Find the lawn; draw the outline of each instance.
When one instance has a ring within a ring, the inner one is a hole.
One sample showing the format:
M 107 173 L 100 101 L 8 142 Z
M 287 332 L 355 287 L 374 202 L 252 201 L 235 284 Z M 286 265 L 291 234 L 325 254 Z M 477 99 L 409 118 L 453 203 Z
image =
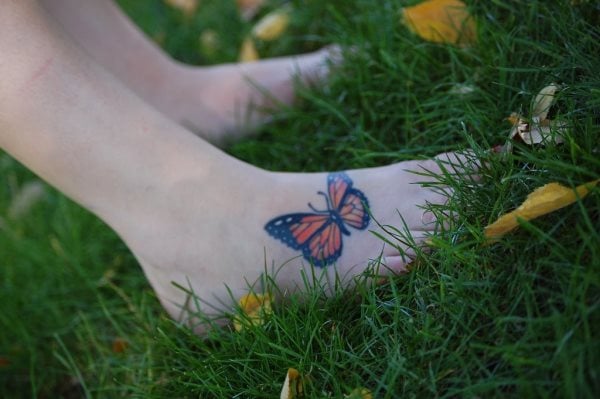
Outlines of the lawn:
M 596 1 L 467 0 L 477 23 L 477 44 L 466 47 L 427 42 L 410 32 L 400 21 L 399 9 L 419 1 L 385 0 L 294 0 L 291 24 L 279 40 L 256 44 L 262 58 L 309 51 L 334 42 L 353 49 L 328 83 L 319 87 L 299 87 L 297 105 L 278 110 L 256 137 L 228 146 L 227 153 L 269 170 L 324 171 L 373 166 L 434 155 L 442 151 L 469 148 L 485 160 L 481 182 L 449 181 L 456 191 L 445 210 L 455 215 L 431 242 L 434 251 L 419 254 L 410 273 L 387 280 L 380 286 L 362 286 L 327 297 L 316 289 L 277 305 L 265 324 L 239 332 L 216 328 L 205 340 L 170 320 L 161 308 L 135 259 L 115 234 L 98 219 L 45 184 L 6 154 L 0 153 L 0 336 L 0 396 L 6 398 L 216 397 L 277 398 L 289 366 L 304 375 L 305 398 L 341 398 L 360 386 L 370 390 L 374 398 L 421 397 L 540 397 L 591 398 L 600 396 L 600 188 L 567 207 L 526 223 L 496 242 L 485 241 L 484 227 L 515 207 L 533 190 L 553 181 L 571 187 L 600 178 L 600 4 Z M 120 0 L 121 5 L 149 36 L 180 61 L 202 65 L 236 61 L 242 41 L 255 23 L 241 20 L 233 0 L 203 0 L 194 15 L 185 15 L 159 0 Z M 548 118 L 565 122 L 564 144 L 528 145 L 517 141 L 511 154 L 489 155 L 488 148 L 508 142 L 511 111 L 527 115 L 538 91 L 552 82 L 561 86 Z M 15 201 L 24 190 L 36 193 L 37 202 L 15 210 Z M 209 29 L 217 33 L 218 46 L 202 45 L 199 37 Z M 272 0 L 261 15 L 284 3 Z

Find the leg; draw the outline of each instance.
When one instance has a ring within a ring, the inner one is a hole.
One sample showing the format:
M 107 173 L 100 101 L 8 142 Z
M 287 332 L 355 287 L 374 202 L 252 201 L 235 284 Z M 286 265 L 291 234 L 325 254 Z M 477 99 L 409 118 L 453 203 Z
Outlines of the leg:
M 99 66 L 72 42 L 33 0 L 0 1 L 0 77 L 0 146 L 52 184 L 106 221 L 124 240 L 136 256 L 165 308 L 173 316 L 179 315 L 187 296 L 171 282 L 190 287 L 208 304 L 226 309 L 231 300 L 226 285 L 237 297 L 246 291 L 247 285 L 259 279 L 266 263 L 282 266 L 275 278 L 283 290 L 292 290 L 303 284 L 302 272 L 310 273 L 311 267 L 300 251 L 281 242 L 265 226 L 270 220 L 290 213 L 307 211 L 307 203 L 315 201 L 316 192 L 325 189 L 327 174 L 273 173 L 258 169 L 230 157 L 185 130 L 149 106 Z M 421 204 L 443 202 L 445 197 L 414 183 L 421 179 L 405 170 L 424 168 L 439 172 L 436 162 L 404 162 L 381 168 L 354 170 L 347 173 L 368 202 L 375 218 L 384 225 L 401 225 L 399 211 L 419 244 L 431 224 L 425 223 Z M 356 228 L 356 220 L 343 227 L 352 234 L 343 236 L 343 248 L 333 265 L 317 268 L 316 272 L 328 278 L 340 275 L 348 282 L 368 267 L 369 261 L 383 253 L 388 273 L 404 271 L 407 262 L 397 248 L 386 247 L 367 230 L 381 231 L 372 221 L 367 228 Z M 351 208 L 362 206 L 360 202 L 344 200 L 329 192 L 330 205 L 346 201 Z M 202 308 L 211 313 L 211 306 Z
M 78 0 L 41 0 L 45 7 L 63 26 L 66 31 L 97 61 L 146 101 L 179 123 L 191 129 L 215 144 L 222 144 L 224 140 L 239 137 L 264 121 L 267 116 L 257 110 L 252 111 L 250 106 L 263 107 L 271 101 L 256 86 L 267 91 L 278 101 L 289 104 L 294 100 L 294 74 L 299 72 L 304 79 L 322 78 L 327 73 L 326 60 L 329 54 L 327 50 L 295 57 L 287 57 L 246 64 L 233 64 L 202 68 L 186 66 L 174 61 L 143 35 L 111 0 L 82 1 Z

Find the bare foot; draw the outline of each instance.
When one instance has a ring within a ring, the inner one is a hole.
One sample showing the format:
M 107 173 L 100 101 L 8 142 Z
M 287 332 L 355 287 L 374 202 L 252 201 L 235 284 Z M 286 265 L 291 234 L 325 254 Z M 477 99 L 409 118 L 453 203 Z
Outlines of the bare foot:
M 247 292 L 249 287 L 258 281 L 265 270 L 265 264 L 282 291 L 295 291 L 304 286 L 303 274 L 310 276 L 314 273 L 325 285 L 338 279 L 347 285 L 373 264 L 381 264 L 378 272 L 382 275 L 405 272 L 414 250 L 399 241 L 397 247 L 387 245 L 372 232 L 384 233 L 379 225 L 407 226 L 417 246 L 422 245 L 425 238 L 436 226 L 433 215 L 422 208 L 428 204 L 441 204 L 447 200 L 447 196 L 417 183 L 435 180 L 411 172 L 441 173 L 438 161 L 406 161 L 389 166 L 336 173 L 295 174 L 266 172 L 235 161 L 213 172 L 208 178 L 192 174 L 187 177 L 180 176 L 170 182 L 160 181 L 149 203 L 143 220 L 129 220 L 124 230 L 118 223 L 114 226 L 137 256 L 163 305 L 174 318 L 188 317 L 186 310 L 196 311 L 197 303 L 182 310 L 187 300 L 185 292 L 175 285 L 187 287 L 201 299 L 200 311 L 215 315 L 232 309 L 232 301 Z M 464 162 L 465 157 L 442 153 L 437 159 Z
M 163 305 L 172 316 L 179 318 L 189 296 L 173 284 L 189 288 L 201 299 L 200 310 L 211 315 L 231 309 L 233 302 L 261 277 L 266 265 L 273 267 L 275 281 L 283 291 L 304 287 L 303 273 L 310 273 L 315 265 L 316 277 L 331 281 L 337 276 L 346 284 L 367 269 L 373 260 L 382 257 L 382 273 L 403 272 L 411 255 L 409 245 L 386 246 L 369 231 L 381 232 L 379 225 L 407 226 L 417 245 L 422 244 L 424 235 L 436 225 L 421 207 L 429 203 L 443 203 L 447 197 L 415 183 L 427 180 L 406 170 L 441 172 L 435 161 L 407 162 L 384 167 L 335 173 L 300 174 L 267 172 L 232 158 L 184 129 L 148 105 L 72 43 L 34 1 L 0 2 L 0 48 L 12 62 L 0 64 L 1 76 L 6 77 L 0 86 L 0 146 L 44 179 L 107 222 L 124 240 L 137 257 Z M 321 64 L 322 55 L 314 55 L 304 59 L 313 71 Z M 286 70 L 277 64 L 272 72 Z M 456 157 L 442 154 L 441 159 Z
M 252 132 L 269 118 L 269 113 L 265 111 L 281 104 L 291 105 L 295 97 L 295 86 L 297 81 L 305 84 L 323 81 L 329 73 L 329 66 L 341 60 L 340 49 L 336 46 L 331 46 L 312 53 L 243 63 L 226 64 L 209 67 L 192 67 L 185 65 L 176 65 L 171 78 L 164 80 L 162 91 L 157 94 L 154 103 L 171 118 L 216 145 L 242 137 Z

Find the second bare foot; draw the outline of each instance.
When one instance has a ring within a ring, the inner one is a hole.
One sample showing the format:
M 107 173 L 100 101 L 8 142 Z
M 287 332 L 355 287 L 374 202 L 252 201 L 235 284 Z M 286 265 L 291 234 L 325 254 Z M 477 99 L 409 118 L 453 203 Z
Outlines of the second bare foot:
M 304 84 L 321 82 L 328 76 L 330 64 L 340 61 L 340 49 L 336 46 L 331 46 L 312 53 L 262 60 L 254 62 L 217 65 L 212 67 L 192 67 L 185 65 L 176 65 L 171 73 L 172 78 L 166 79 L 155 101 L 159 108 L 174 120 L 216 145 L 245 136 L 269 119 L 269 111 L 281 104 L 289 105 L 295 100 L 295 86 L 298 81 Z

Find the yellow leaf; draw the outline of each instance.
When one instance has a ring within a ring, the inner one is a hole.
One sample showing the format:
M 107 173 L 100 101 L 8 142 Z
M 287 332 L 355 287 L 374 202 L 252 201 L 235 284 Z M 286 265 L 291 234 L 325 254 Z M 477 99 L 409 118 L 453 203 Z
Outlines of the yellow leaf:
M 526 200 L 515 210 L 502 216 L 493 223 L 485 227 L 484 232 L 486 238 L 491 239 L 497 239 L 519 226 L 518 219 L 528 220 L 527 221 L 552 212 L 576 202 L 577 198 L 584 198 L 590 191 L 600 180 L 600 179 L 578 186 L 574 189 L 566 187 L 554 182 L 545 185 L 535 190 L 527 196 Z
M 288 27 L 289 23 L 291 8 L 285 6 L 264 16 L 252 29 L 252 36 L 263 41 L 271 41 L 280 37 Z
M 477 42 L 476 28 L 477 29 L 475 20 L 469 13 L 465 4 L 459 0 L 427 0 L 412 7 L 406 7 L 402 9 L 402 16 L 404 24 L 413 32 L 425 40 L 438 43 L 446 43 L 464 46 Z
M 264 324 L 268 316 L 272 313 L 272 309 L 271 305 L 272 299 L 269 294 L 260 294 L 250 293 L 239 299 L 239 307 L 243 315 L 236 315 L 233 321 L 236 331 L 241 331 L 242 329 L 252 325 L 258 326 Z
M 302 378 L 300 374 L 297 370 L 293 368 L 289 368 L 287 372 L 280 396 L 280 399 L 291 399 L 299 397 L 303 394 L 303 389 Z
M 513 112 L 505 119 L 513 125 L 515 125 L 519 122 L 520 118 L 520 115 L 517 113 Z
M 179 10 L 187 16 L 193 15 L 197 9 L 198 5 L 198 0 L 164 0 L 168 5 Z
M 249 62 L 258 60 L 260 58 L 253 41 L 252 38 L 246 38 L 243 42 L 241 48 L 239 58 L 239 62 Z
M 348 399 L 373 399 L 373 395 L 372 394 L 368 389 L 360 387 L 353 390 L 352 390 L 348 396 L 345 397 Z
M 260 9 L 265 3 L 265 0 L 236 0 L 238 8 L 243 20 L 248 21 L 253 18 Z

